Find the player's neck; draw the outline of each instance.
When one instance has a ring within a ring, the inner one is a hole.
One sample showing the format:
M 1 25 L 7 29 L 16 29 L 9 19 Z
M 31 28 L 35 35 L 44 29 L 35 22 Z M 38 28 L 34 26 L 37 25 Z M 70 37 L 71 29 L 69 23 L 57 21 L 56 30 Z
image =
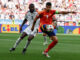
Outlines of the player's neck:
M 32 11 L 31 13 L 33 13 Z
M 46 10 L 47 13 L 51 11 L 50 10 Z
M 46 9 L 44 10 L 48 13 L 51 11 Z
M 30 11 L 30 13 L 33 13 L 35 11 Z

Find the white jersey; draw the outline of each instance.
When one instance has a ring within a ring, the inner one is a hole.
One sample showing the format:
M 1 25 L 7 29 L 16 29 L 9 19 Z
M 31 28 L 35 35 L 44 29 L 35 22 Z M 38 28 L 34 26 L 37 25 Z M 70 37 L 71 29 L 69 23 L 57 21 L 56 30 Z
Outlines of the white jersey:
M 40 19 L 36 21 L 36 23 L 33 31 L 31 31 L 31 30 L 33 23 L 33 22 L 35 18 L 38 13 L 36 12 L 31 13 L 29 10 L 25 16 L 25 19 L 27 19 L 29 23 L 29 26 L 23 31 L 29 35 L 34 35 L 35 36 L 37 32 L 40 22 Z
M 37 13 L 35 10 L 32 14 L 29 10 L 25 16 L 25 19 L 27 19 L 29 23 L 29 26 L 32 26 L 33 24 L 34 19 L 38 13 Z M 39 18 L 36 22 L 35 27 L 39 27 L 40 20 Z

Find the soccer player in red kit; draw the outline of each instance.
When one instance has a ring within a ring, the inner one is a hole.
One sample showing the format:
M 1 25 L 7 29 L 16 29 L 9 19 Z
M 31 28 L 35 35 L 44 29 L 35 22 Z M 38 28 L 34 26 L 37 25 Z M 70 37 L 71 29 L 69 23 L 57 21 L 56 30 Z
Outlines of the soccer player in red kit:
M 57 30 L 57 20 L 54 14 L 53 17 L 53 22 L 52 22 L 55 30 L 56 28 Z M 44 44 L 44 46 L 48 44 L 47 37 L 48 37 L 46 33 L 43 33 L 44 41 L 43 46 Z
M 55 31 L 49 32 L 47 31 L 46 26 L 47 25 L 51 25 L 53 22 L 53 18 L 52 20 L 53 15 L 58 14 L 64 14 L 73 13 L 77 13 L 73 11 L 70 12 L 66 11 L 60 11 L 60 12 L 55 10 L 51 10 L 52 5 L 51 2 L 48 2 L 47 1 L 46 6 L 45 10 L 44 10 L 39 13 L 40 14 L 36 16 L 34 20 L 33 25 L 31 29 L 33 32 L 35 24 L 39 17 L 40 19 L 40 27 L 42 31 L 43 32 L 47 34 L 52 41 L 49 45 L 47 49 L 45 49 L 43 53 L 46 57 L 50 57 L 48 54 L 48 53 L 58 42 L 58 40 L 55 33 L 53 32 Z

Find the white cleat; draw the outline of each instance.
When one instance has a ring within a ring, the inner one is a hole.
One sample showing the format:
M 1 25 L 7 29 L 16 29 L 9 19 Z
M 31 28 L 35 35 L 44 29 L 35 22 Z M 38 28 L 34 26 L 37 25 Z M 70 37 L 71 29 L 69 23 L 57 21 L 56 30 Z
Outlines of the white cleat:
M 49 53 L 42 52 L 42 54 L 48 58 L 49 58 L 51 57 L 47 54 Z
M 45 42 L 44 41 L 43 45 L 47 45 L 49 43 Z

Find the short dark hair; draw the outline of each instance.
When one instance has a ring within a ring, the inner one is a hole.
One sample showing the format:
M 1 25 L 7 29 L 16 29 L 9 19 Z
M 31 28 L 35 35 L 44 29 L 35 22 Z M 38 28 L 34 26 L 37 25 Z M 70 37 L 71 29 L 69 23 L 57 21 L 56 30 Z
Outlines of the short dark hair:
M 30 8 L 30 6 L 34 6 L 34 4 L 32 2 L 29 6 Z
M 47 2 L 46 5 L 46 6 L 49 5 L 47 6 L 52 6 L 51 2 Z

